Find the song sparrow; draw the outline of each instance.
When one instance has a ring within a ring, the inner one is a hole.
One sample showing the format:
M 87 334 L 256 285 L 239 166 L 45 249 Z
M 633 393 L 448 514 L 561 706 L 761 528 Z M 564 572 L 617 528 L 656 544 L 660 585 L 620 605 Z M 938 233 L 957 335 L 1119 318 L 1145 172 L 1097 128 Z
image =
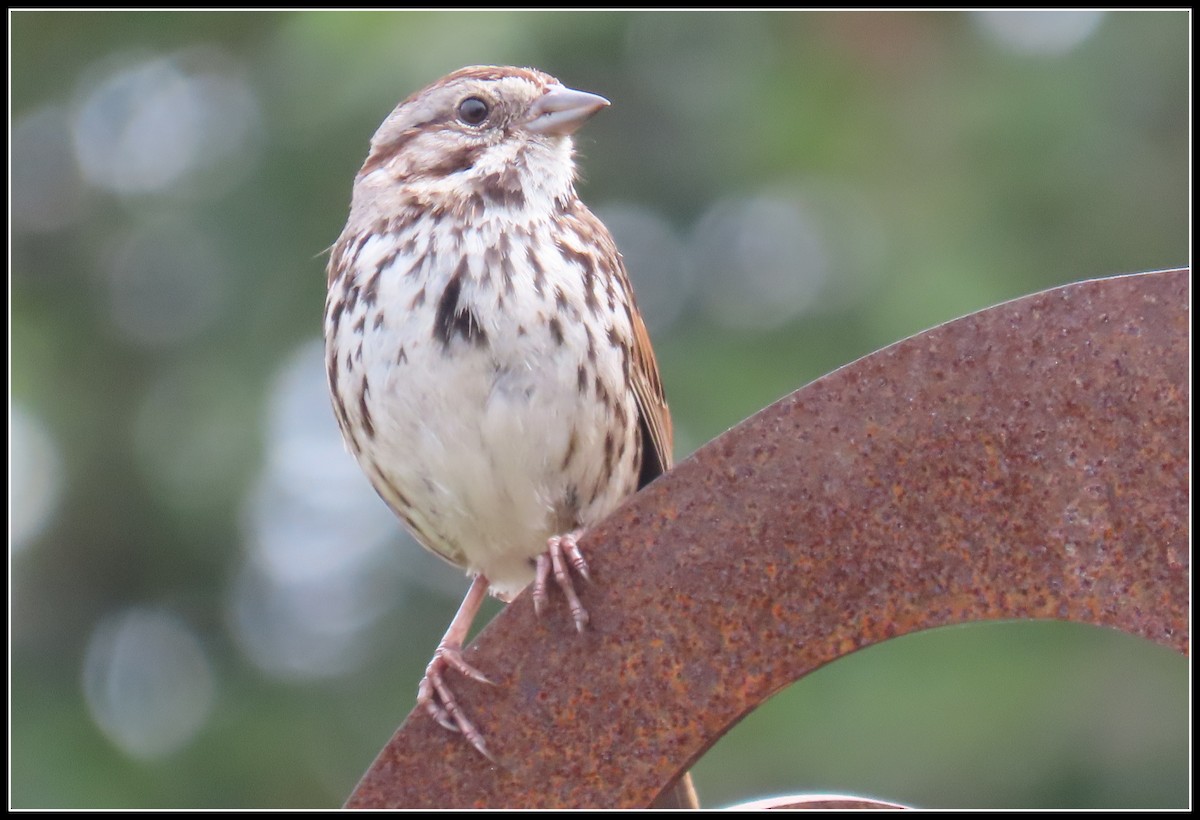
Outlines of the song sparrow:
M 566 88 L 550 75 L 527 68 L 470 67 L 454 72 L 401 102 L 379 127 L 355 181 L 348 222 L 331 251 L 325 321 L 328 378 L 335 412 L 344 438 L 378 492 L 421 544 L 475 579 L 419 684 L 418 700 L 441 725 L 461 732 L 481 753 L 491 757 L 483 738 L 455 698 L 445 676 L 447 668 L 484 682 L 486 678 L 462 658 L 461 647 L 486 590 L 507 601 L 532 582 L 536 609 L 544 610 L 550 575 L 565 595 L 577 628 L 583 630 L 589 618 L 575 591 L 572 572 L 587 579 L 587 565 L 576 543 L 582 532 L 671 465 L 672 428 L 653 352 L 620 255 L 607 229 L 577 197 L 571 133 L 609 101 L 596 95 Z

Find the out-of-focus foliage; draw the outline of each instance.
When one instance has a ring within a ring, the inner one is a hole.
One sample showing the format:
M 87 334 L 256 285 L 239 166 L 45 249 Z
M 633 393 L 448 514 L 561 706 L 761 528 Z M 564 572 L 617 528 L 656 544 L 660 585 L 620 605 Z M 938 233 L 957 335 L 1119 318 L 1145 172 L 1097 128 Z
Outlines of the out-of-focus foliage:
M 408 542 L 340 445 L 324 391 L 319 339 L 325 249 L 338 234 L 369 135 L 400 98 L 444 73 L 469 63 L 533 64 L 615 103 L 581 131 L 582 193 L 618 234 L 651 326 L 684 455 L 786 392 L 890 342 L 982 307 L 1065 282 L 1189 262 L 1189 12 L 707 13 L 470 12 L 362 13 L 11 13 L 11 383 L 10 420 L 11 802 L 18 807 L 314 807 L 339 805 L 413 702 L 418 677 L 467 582 Z M 1189 799 L 1187 662 L 1168 651 L 1115 634 L 1057 624 L 967 626 L 913 637 L 865 651 L 820 671 L 761 708 L 697 765 L 704 802 L 715 806 L 782 790 L 863 792 L 925 806 L 1184 806 Z

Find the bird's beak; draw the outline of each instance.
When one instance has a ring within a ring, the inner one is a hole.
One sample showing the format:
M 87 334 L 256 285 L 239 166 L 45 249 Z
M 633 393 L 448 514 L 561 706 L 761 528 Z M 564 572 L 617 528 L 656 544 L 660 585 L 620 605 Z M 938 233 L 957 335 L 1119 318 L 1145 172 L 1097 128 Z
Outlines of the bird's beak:
M 525 127 L 529 130 L 539 134 L 562 136 L 570 135 L 595 113 L 610 104 L 608 100 L 598 95 L 558 86 L 554 86 L 531 104 Z

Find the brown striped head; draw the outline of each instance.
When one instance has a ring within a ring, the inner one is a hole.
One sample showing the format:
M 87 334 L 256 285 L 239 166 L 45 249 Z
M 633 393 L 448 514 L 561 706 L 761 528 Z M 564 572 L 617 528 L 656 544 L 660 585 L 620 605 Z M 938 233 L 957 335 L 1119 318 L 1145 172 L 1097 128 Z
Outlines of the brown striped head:
M 596 95 L 567 88 L 550 75 L 530 68 L 476 66 L 459 69 L 407 98 L 386 118 L 371 141 L 371 150 L 358 176 L 359 185 L 370 190 L 372 199 L 398 183 L 409 186 L 409 202 L 414 197 L 435 204 L 440 193 L 464 194 L 479 190 L 491 199 L 522 198 L 528 187 L 516 185 L 515 174 L 548 177 L 548 188 L 574 185 L 571 134 L 608 101 Z

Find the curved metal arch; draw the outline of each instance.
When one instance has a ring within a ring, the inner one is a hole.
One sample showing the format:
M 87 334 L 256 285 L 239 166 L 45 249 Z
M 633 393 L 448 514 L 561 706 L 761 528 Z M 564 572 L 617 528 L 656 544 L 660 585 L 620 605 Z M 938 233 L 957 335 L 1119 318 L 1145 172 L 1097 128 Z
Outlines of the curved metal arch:
M 466 652 L 498 685 L 457 682 L 458 691 L 498 756 L 492 765 L 422 713 L 411 714 L 369 769 L 348 802 L 349 807 L 645 807 L 740 718 L 780 689 L 839 656 L 895 636 L 958 622 L 1020 618 L 1062 619 L 1111 627 L 1187 652 L 1189 576 L 1189 270 L 1175 270 L 1076 283 L 1002 304 L 903 340 L 804 386 L 711 442 L 637 495 L 583 539 L 595 582 L 583 591 L 593 627 L 580 637 L 553 611 L 539 622 L 525 595 L 506 608 Z

